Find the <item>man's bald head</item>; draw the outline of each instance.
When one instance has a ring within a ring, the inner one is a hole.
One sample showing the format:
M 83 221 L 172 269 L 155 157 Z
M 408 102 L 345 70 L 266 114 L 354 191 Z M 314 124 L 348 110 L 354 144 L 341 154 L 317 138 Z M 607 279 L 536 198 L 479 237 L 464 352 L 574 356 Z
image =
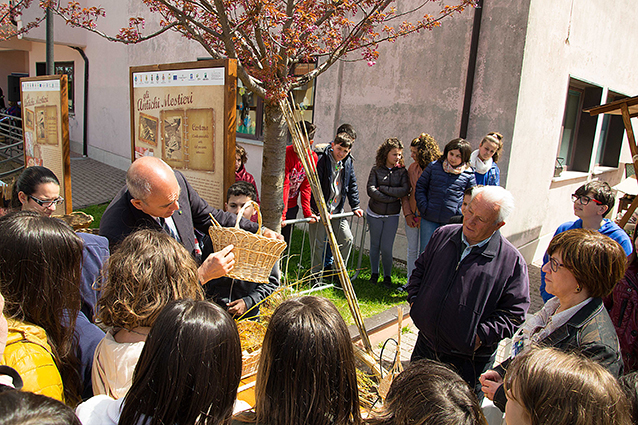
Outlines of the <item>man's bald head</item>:
M 162 160 L 158 158 L 150 156 L 145 156 L 134 161 L 127 171 L 126 178 L 126 182 L 129 192 L 133 198 L 141 200 L 147 199 L 157 185 L 171 180 L 176 180 L 172 168 Z
M 159 158 L 151 157 L 142 157 L 133 162 L 127 171 L 126 180 L 128 190 L 133 199 L 131 201 L 133 206 L 154 217 L 161 217 L 166 218 L 170 217 L 175 210 L 179 209 L 179 205 L 177 201 L 180 193 L 180 188 L 174 173 L 171 167 Z

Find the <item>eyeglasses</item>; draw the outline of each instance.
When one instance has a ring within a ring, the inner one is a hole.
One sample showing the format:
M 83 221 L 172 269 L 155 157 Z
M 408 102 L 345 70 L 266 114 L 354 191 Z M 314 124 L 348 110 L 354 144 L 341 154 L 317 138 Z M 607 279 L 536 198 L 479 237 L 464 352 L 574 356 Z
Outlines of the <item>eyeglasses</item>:
M 34 201 L 40 206 L 44 208 L 48 208 L 54 205 L 56 206 L 64 202 L 64 198 L 60 197 L 56 198 L 55 200 L 49 201 L 44 201 L 34 197 L 35 196 L 28 195 L 28 197 Z
M 588 205 L 590 201 L 592 201 L 598 205 L 602 205 L 603 203 L 593 198 L 588 197 L 590 196 L 582 195 L 572 194 L 571 198 L 573 203 L 577 202 L 578 200 L 581 205 Z
M 549 262 L 551 271 L 555 273 L 559 271 L 557 270 L 561 267 L 564 267 L 564 264 L 561 263 L 553 257 L 550 257 L 550 261 Z

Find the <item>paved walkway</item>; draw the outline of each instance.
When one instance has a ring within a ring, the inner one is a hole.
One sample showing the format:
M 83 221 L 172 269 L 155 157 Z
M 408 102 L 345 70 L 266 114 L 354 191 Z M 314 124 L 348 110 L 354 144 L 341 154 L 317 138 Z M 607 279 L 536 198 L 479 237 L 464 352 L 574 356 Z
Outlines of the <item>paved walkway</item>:
M 91 158 L 71 157 L 71 164 L 72 200 L 74 210 L 80 209 L 92 205 L 110 202 L 119 191 L 125 184 L 125 172 L 117 168 L 102 163 Z

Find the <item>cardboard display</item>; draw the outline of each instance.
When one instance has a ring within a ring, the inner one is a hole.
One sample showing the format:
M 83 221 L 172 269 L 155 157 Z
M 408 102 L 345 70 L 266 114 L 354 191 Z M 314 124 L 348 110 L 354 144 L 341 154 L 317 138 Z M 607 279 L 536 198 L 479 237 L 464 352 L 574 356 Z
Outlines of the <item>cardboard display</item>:
M 62 204 L 57 206 L 54 216 L 72 213 L 72 198 L 71 183 L 68 105 L 67 91 L 68 87 L 66 75 L 51 75 L 47 76 L 20 78 L 20 83 L 23 124 L 25 167 L 39 165 L 49 168 L 58 178 L 60 182 L 60 192 L 66 201 Z
M 155 156 L 162 159 L 173 168 L 182 172 L 190 183 L 203 199 L 216 208 L 223 209 L 227 188 L 234 182 L 235 132 L 236 60 L 211 60 L 193 62 L 130 67 L 132 160 L 144 156 Z

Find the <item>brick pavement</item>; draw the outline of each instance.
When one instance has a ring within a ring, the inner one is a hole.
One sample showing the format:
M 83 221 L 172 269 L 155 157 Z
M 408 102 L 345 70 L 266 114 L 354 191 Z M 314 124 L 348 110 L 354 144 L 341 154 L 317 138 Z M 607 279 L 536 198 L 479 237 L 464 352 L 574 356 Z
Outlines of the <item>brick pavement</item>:
M 75 157 L 71 157 L 71 166 L 72 200 L 74 210 L 80 209 L 92 205 L 110 202 L 121 188 L 125 185 L 125 172 L 119 169 L 89 158 Z

